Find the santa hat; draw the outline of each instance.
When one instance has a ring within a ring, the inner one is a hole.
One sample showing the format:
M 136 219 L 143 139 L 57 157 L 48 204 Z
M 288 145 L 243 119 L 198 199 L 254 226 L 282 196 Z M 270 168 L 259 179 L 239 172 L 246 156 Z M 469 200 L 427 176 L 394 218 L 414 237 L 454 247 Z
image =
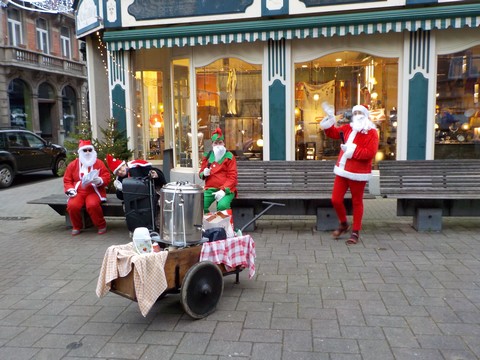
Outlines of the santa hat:
M 211 140 L 214 141 L 221 140 L 223 141 L 224 139 L 224 135 L 223 137 L 222 130 L 219 128 L 217 128 L 212 134 Z
M 115 176 L 116 174 L 116 173 L 124 164 L 125 166 L 125 161 L 118 159 L 114 158 L 112 155 L 108 154 L 107 154 L 106 158 L 108 167 L 112 172 Z
M 128 163 L 128 167 L 130 168 L 141 167 L 145 167 L 153 165 L 149 162 L 141 159 L 136 159 L 138 160 L 133 160 L 129 162 Z
M 363 105 L 355 105 L 352 109 L 352 115 L 355 111 L 359 111 L 362 112 L 365 116 L 365 117 L 369 118 L 369 112 L 367 108 Z
M 80 140 L 79 143 L 78 151 L 80 152 L 82 150 L 89 148 L 93 150 L 94 148 L 90 140 Z

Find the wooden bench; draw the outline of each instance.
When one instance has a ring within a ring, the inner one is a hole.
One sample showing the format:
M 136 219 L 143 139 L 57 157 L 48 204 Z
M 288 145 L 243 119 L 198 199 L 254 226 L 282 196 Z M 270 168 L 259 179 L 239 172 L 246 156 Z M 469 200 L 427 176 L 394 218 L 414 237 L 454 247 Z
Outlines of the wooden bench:
M 480 216 L 480 160 L 469 159 L 465 160 L 458 160 L 448 159 L 446 160 L 417 160 L 395 161 L 383 161 L 379 163 L 380 183 L 380 193 L 382 197 L 397 198 L 397 216 L 413 216 L 413 227 L 418 231 L 440 231 L 442 227 L 442 216 Z
M 29 204 L 41 204 L 50 206 L 54 210 L 60 215 L 65 216 L 66 227 L 72 227 L 69 216 L 66 210 L 67 202 L 68 198 L 63 194 L 53 194 L 37 199 L 26 202 Z M 102 206 L 104 216 L 117 217 L 125 217 L 122 201 L 117 198 L 115 194 L 107 194 L 107 202 L 103 203 Z M 84 228 L 92 226 L 91 221 L 85 209 L 83 209 L 82 214 Z
M 276 206 L 272 207 L 267 214 L 276 215 L 317 215 L 316 225 L 317 230 L 324 231 L 337 229 L 338 225 L 336 214 L 331 203 L 331 195 L 335 176 L 333 172 L 335 161 L 241 161 L 237 161 L 238 175 L 238 197 L 232 202 L 233 215 L 236 227 L 240 228 L 266 207 L 261 201 L 268 201 L 280 203 L 285 203 L 284 207 Z M 348 192 L 345 201 L 348 213 L 352 214 L 351 198 Z M 252 231 L 255 226 L 253 222 L 246 230 Z M 375 198 L 369 195 L 367 186 L 365 198 Z

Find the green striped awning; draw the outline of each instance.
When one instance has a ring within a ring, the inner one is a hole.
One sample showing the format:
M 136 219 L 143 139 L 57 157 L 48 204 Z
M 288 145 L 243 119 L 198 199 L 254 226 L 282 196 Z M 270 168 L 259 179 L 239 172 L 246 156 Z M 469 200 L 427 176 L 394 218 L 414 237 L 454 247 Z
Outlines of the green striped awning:
M 442 6 L 370 12 L 366 13 L 347 13 L 308 17 L 209 24 L 165 27 L 112 31 L 105 32 L 103 40 L 108 44 L 109 50 L 173 47 L 235 43 L 287 39 L 299 39 L 352 35 L 410 31 L 454 28 L 475 27 L 480 26 L 480 3 L 475 4 Z

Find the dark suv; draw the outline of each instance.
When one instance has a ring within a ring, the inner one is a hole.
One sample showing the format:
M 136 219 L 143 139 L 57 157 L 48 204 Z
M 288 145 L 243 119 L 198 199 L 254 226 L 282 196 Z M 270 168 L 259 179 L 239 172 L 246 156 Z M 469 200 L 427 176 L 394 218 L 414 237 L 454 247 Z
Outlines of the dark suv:
M 64 147 L 48 142 L 37 135 L 27 130 L 19 129 L 10 129 L 0 128 L 0 188 L 5 188 L 11 185 L 16 175 L 45 170 L 51 170 L 54 176 L 58 176 L 58 169 L 65 167 L 66 151 Z

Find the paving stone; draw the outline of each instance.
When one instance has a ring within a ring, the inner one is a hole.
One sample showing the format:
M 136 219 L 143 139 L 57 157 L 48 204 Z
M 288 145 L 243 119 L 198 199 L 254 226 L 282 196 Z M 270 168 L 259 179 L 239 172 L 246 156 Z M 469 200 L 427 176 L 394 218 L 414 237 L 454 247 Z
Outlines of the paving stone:
M 180 353 L 199 354 L 204 354 L 206 348 L 211 337 L 211 334 L 186 333 L 183 337 L 178 346 L 176 352 Z
M 232 357 L 238 356 L 247 357 L 251 356 L 252 348 L 253 343 L 249 342 L 229 341 L 219 340 L 211 340 L 207 348 L 205 353 L 208 355 L 217 355 L 234 356 Z
M 112 343 L 108 343 L 96 354 L 100 357 L 112 358 L 131 359 L 139 359 L 146 349 L 147 345 L 141 344 L 134 344 Z

